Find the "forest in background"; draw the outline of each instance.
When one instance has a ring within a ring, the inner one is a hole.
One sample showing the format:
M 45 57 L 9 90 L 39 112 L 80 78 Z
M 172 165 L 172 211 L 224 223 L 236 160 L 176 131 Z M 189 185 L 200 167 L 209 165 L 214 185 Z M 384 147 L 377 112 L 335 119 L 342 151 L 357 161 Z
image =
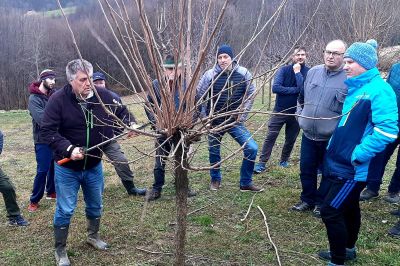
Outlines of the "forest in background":
M 340 38 L 349 43 L 356 41 L 365 41 L 371 38 L 378 40 L 380 48 L 396 45 L 400 42 L 400 26 L 398 22 L 399 6 L 396 0 L 368 0 L 364 1 L 324 0 L 319 6 L 320 0 L 294 0 L 288 2 L 279 17 L 245 51 L 239 63 L 251 69 L 261 59 L 260 72 L 265 72 L 285 57 L 294 43 L 305 46 L 309 53 L 308 65 L 315 65 L 322 62 L 322 50 L 329 40 Z M 0 3 L 0 31 L 2 39 L 0 43 L 0 110 L 26 109 L 28 95 L 27 86 L 38 77 L 39 72 L 47 67 L 53 69 L 58 73 L 57 88 L 65 84 L 65 66 L 69 61 L 78 57 L 76 53 L 64 19 L 59 12 L 53 12 L 57 2 L 52 0 L 40 1 L 6 1 Z M 98 2 L 94 0 L 85 1 L 60 1 L 70 11 L 68 16 L 83 57 L 93 63 L 95 70 L 103 70 L 111 75 L 116 80 L 109 80 L 112 87 L 121 87 L 117 81 L 128 87 L 128 82 L 121 68 L 116 61 L 94 36 L 93 32 L 98 35 L 111 47 L 117 47 Z M 277 0 L 264 1 L 260 0 L 241 1 L 235 0 L 229 2 L 223 21 L 211 46 L 211 52 L 220 44 L 229 43 L 237 54 L 246 45 L 257 25 L 263 25 L 273 14 L 281 1 Z M 178 26 L 174 24 L 174 6 L 178 2 L 171 0 L 146 0 L 145 3 L 150 22 L 163 53 L 167 54 L 170 47 L 174 47 Z M 199 0 L 193 2 L 193 39 L 200 39 L 207 4 L 205 0 Z M 138 39 L 142 35 L 137 12 L 133 9 L 128 11 Z M 212 21 L 217 19 L 221 3 L 215 0 Z M 203 69 L 215 63 L 215 54 L 209 54 Z M 115 48 L 116 55 L 121 57 L 121 52 Z M 194 55 L 198 44 L 193 43 Z M 303 29 L 308 25 L 307 31 L 303 33 Z M 263 13 L 260 18 L 259 14 L 261 9 Z M 147 73 L 153 73 L 150 68 Z

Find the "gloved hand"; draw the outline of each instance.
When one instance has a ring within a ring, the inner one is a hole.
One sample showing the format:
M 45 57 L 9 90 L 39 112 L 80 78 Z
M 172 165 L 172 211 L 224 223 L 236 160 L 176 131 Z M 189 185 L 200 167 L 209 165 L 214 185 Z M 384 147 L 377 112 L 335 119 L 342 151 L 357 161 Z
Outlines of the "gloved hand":
M 81 147 L 75 147 L 72 152 L 70 157 L 72 161 L 73 160 L 80 160 L 84 159 L 84 149 Z

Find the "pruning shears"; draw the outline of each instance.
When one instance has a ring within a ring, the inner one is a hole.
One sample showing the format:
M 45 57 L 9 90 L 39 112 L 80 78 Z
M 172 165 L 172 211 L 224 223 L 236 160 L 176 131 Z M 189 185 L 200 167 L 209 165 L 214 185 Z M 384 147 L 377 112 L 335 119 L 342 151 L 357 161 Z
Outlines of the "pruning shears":
M 86 153 L 92 150 L 96 149 L 105 145 L 109 143 L 126 135 L 132 131 L 127 131 L 125 132 L 124 132 L 111 138 L 104 141 L 91 147 L 86 149 L 84 148 L 80 148 L 82 153 Z M 72 160 L 71 158 L 65 158 L 58 161 L 57 162 L 58 165 L 62 165 Z M 149 122 L 147 123 L 142 125 L 136 128 L 138 130 L 144 129 L 146 127 L 150 124 L 152 124 Z

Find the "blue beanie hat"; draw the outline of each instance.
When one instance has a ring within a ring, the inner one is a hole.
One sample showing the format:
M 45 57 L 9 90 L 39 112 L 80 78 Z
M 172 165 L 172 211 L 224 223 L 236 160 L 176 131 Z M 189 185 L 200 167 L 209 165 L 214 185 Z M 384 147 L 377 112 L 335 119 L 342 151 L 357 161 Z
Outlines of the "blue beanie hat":
M 376 49 L 378 49 L 378 44 L 376 40 L 374 39 L 370 39 L 366 41 L 366 43 L 371 45 L 372 46 Z
M 344 58 L 350 58 L 352 59 L 367 70 L 371 69 L 375 67 L 376 67 L 378 60 L 376 49 L 371 45 L 367 43 L 357 42 L 355 42 L 347 49 L 344 55 Z
M 221 45 L 218 49 L 217 53 L 217 57 L 221 54 L 228 54 L 232 59 L 234 58 L 233 54 L 233 50 L 232 49 L 229 45 L 225 44 Z
M 100 80 L 106 80 L 105 75 L 103 73 L 99 72 L 95 72 L 92 77 L 93 79 L 93 81 Z

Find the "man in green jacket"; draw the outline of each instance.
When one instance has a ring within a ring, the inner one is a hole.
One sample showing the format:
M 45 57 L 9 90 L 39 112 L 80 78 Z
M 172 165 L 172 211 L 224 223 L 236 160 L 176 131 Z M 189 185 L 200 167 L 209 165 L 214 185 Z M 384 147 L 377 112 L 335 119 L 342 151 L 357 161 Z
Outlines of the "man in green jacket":
M 9 225 L 14 226 L 28 226 L 29 224 L 23 217 L 20 212 L 20 209 L 17 203 L 16 199 L 16 195 L 14 187 L 8 176 L 3 172 L 0 165 L 0 191 L 3 195 L 4 200 L 9 220 Z M 4 139 L 3 134 L 0 130 L 0 155 L 2 152 Z

